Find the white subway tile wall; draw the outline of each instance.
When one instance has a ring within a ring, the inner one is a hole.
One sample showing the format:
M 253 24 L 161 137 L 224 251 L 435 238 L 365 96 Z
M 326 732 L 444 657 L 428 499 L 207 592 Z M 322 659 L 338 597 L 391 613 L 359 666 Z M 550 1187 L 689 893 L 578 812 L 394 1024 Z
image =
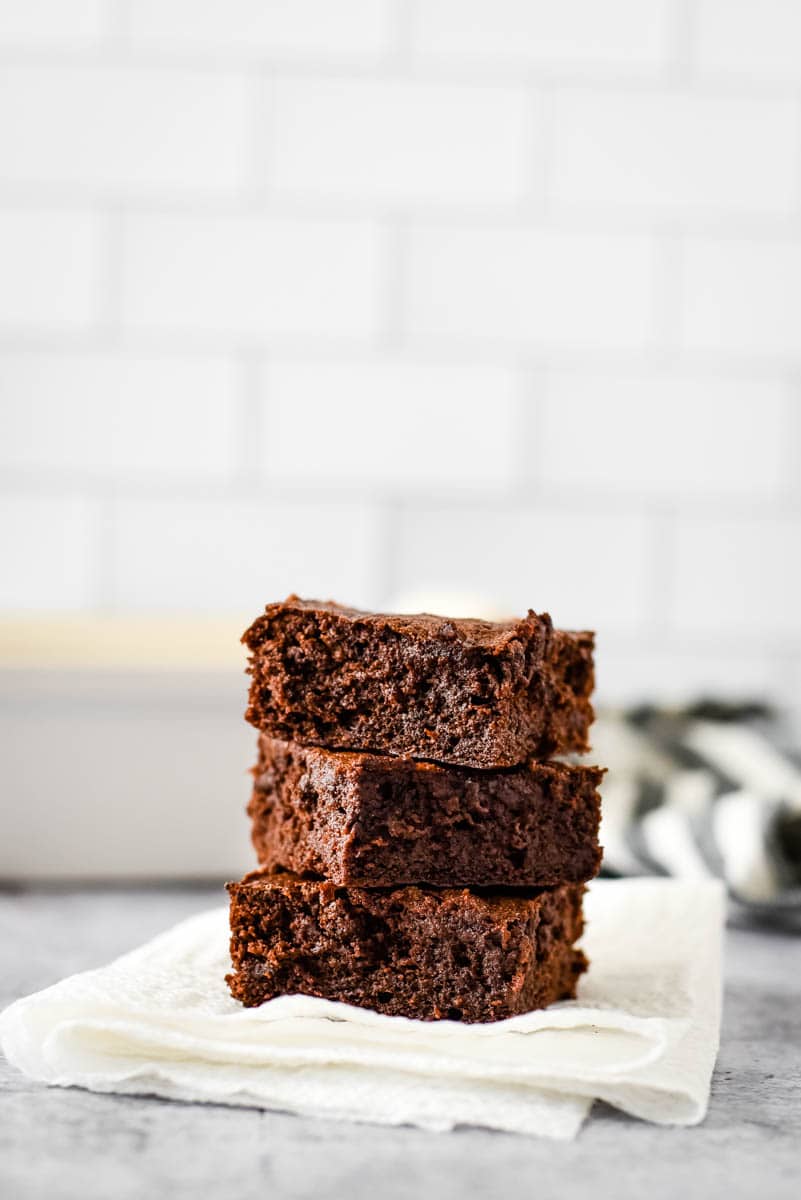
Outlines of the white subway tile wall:
M 654 71 L 668 58 L 667 11 L 671 0 L 606 0 L 602 5 L 593 0 L 562 0 L 561 4 L 546 0 L 426 0 L 415 8 L 414 49 L 422 56 L 428 55 L 456 63 L 478 64 L 533 64 L 552 71 L 585 65 L 619 72 Z
M 140 50 L 155 49 L 191 56 L 202 53 L 215 60 L 225 57 L 248 61 L 281 54 L 288 59 L 352 64 L 377 62 L 391 49 L 391 16 L 394 0 L 338 0 L 335 5 L 328 0 L 129 0 L 128 26 L 133 44 Z
M 17 203 L 0 207 L 0 340 L 29 332 L 56 335 L 62 332 L 81 333 L 101 325 L 104 258 L 109 248 L 104 242 L 103 222 L 98 215 L 69 208 L 62 210 L 33 204 L 23 207 Z
M 779 500 L 784 489 L 785 414 L 792 401 L 792 388 L 782 380 L 661 373 L 600 375 L 565 370 L 551 372 L 544 384 L 544 397 L 539 435 L 542 452 L 541 478 L 553 490 L 593 493 L 596 489 L 625 494 L 636 501 L 660 497 L 684 508 L 704 498 L 749 497 Z
M 104 0 L 4 0 L 0 5 L 0 47 L 19 49 L 31 47 L 45 50 L 54 47 L 74 49 L 90 47 L 102 39 L 105 26 L 103 10 L 107 7 Z
M 697 0 L 697 37 L 696 60 L 701 74 L 708 77 L 725 76 L 769 82 L 801 82 L 801 9 L 795 0 Z
M 523 87 L 444 85 L 403 80 L 349 79 L 340 77 L 327 80 L 277 79 L 271 90 L 273 136 L 270 151 L 270 181 L 277 194 L 309 199 L 338 197 L 359 204 L 510 206 L 524 197 L 532 170 L 530 164 L 535 112 L 531 97 Z
M 797 635 L 801 598 L 801 571 L 798 563 L 801 546 L 801 517 L 768 518 L 745 513 L 734 516 L 680 518 L 673 531 L 675 546 L 675 576 L 671 606 L 672 616 L 677 628 L 688 633 L 746 635 L 753 630 L 757 618 L 762 624 L 762 636 L 782 650 L 786 639 Z
M 90 500 L 68 494 L 4 494 L 0 495 L 0 557 L 4 565 L 0 577 L 0 604 L 6 609 L 45 612 L 55 606 L 62 611 L 79 611 L 91 605 L 93 600 L 93 570 L 92 555 L 95 538 L 95 514 Z
M 0 0 L 0 606 L 7 611 L 250 613 L 291 589 L 379 607 L 405 595 L 472 595 L 497 609 L 550 608 L 559 622 L 598 628 L 600 694 L 614 702 L 709 691 L 773 696 L 801 714 L 801 5 L 786 0 L 264 0 Z
M 240 371 L 234 361 L 211 357 L 183 358 L 112 353 L 30 352 L 3 355 L 0 376 L 0 464 L 7 470 L 73 474 L 73 482 L 91 476 L 112 483 L 126 479 L 179 480 L 234 479 L 238 460 L 240 428 Z
M 630 91 L 575 89 L 560 89 L 554 95 L 551 194 L 556 205 L 585 210 L 663 210 L 667 213 L 699 213 L 706 209 L 772 215 L 792 214 L 798 201 L 796 150 L 799 139 L 798 104 L 792 99 L 703 94 L 689 88 L 658 90 L 633 97 Z
M 790 238 L 776 237 L 772 238 L 700 237 L 688 241 L 684 258 L 684 270 L 681 338 L 688 350 L 708 350 L 735 359 L 739 356 L 757 356 L 768 361 L 798 362 L 801 357 L 801 233 Z
M 597 515 L 591 511 L 567 513 L 541 505 L 536 507 L 488 503 L 471 509 L 409 506 L 398 522 L 398 572 L 405 586 L 419 594 L 430 588 L 437 592 L 461 590 L 472 595 L 485 595 L 510 614 L 526 609 L 534 595 L 538 606 L 558 615 L 560 621 L 571 628 L 599 628 L 623 635 L 636 634 L 647 627 L 649 616 L 648 573 L 648 522 L 642 515 Z
M 187 499 L 123 499 L 117 505 L 113 568 L 119 603 L 129 610 L 158 612 L 195 611 L 207 614 L 230 611 L 256 615 L 269 597 L 281 597 L 293 591 L 309 595 L 351 596 L 354 604 L 369 606 L 378 603 L 373 584 L 375 562 L 380 554 L 378 517 L 373 507 L 361 502 L 266 501 L 240 500 L 206 492 L 202 497 Z
M 265 372 L 262 423 L 262 460 L 265 477 L 305 488 L 312 482 L 336 488 L 363 485 L 405 492 L 424 488 L 441 492 L 450 488 L 507 490 L 514 468 L 514 441 L 517 423 L 517 383 L 514 371 L 489 365 L 464 366 L 384 360 L 380 362 L 274 363 Z
M 504 348 L 638 348 L 653 338 L 653 301 L 655 261 L 653 241 L 646 235 L 612 235 L 566 232 L 545 226 L 510 228 L 495 225 L 452 228 L 412 226 L 407 238 L 406 324 L 411 341 L 429 344 L 438 338 L 456 350 L 472 343 L 495 345 Z
M 253 140 L 251 91 L 255 84 L 242 76 L 158 67 L 98 66 L 93 63 L 66 65 L 50 62 L 46 65 L 4 66 L 0 72 L 0 154 L 3 183 L 59 187 L 83 195 L 125 199 L 175 193 L 195 197 L 204 194 L 231 196 L 241 192 L 249 166 L 248 152 Z
M 233 347 L 254 343 L 266 346 L 272 336 L 355 340 L 369 345 L 382 327 L 381 287 L 386 269 L 388 234 L 374 221 L 295 219 L 250 214 L 221 216 L 173 212 L 167 215 L 133 214 L 123 217 L 119 270 L 122 333 L 159 335 L 166 340 L 182 337 L 203 345 L 213 341 Z

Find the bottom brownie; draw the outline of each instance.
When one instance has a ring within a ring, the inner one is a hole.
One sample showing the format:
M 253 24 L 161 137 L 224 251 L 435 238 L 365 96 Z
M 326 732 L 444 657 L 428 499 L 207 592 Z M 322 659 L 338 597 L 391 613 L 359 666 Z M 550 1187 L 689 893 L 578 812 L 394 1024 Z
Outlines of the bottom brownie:
M 281 994 L 301 993 L 336 1000 L 390 1014 L 428 1020 L 495 1021 L 575 996 L 577 980 L 588 964 L 574 943 L 582 932 L 582 885 L 568 885 L 525 894 L 417 887 L 374 889 L 336 887 L 328 881 L 301 879 L 294 875 L 253 872 L 240 882 L 229 884 L 232 972 L 227 978 L 233 996 L 250 1008 Z

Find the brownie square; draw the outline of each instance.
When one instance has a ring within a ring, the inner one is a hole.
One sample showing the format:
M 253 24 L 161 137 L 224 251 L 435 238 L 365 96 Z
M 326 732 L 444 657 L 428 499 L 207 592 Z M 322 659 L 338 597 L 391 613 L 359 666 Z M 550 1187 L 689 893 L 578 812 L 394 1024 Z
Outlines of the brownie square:
M 479 768 L 508 767 L 556 753 L 586 750 L 588 730 L 593 716 L 589 698 L 593 685 L 593 634 L 554 630 L 549 615 L 531 613 L 519 620 L 502 622 L 364 613 L 329 602 L 305 601 L 291 595 L 285 602 L 269 605 L 242 637 L 250 652 L 251 687 L 246 718 L 261 731 L 286 740 L 336 749 L 364 750 Z
M 389 1014 L 426 1020 L 449 1019 L 473 1023 L 495 1021 L 574 996 L 579 975 L 586 969 L 586 959 L 573 945 L 582 932 L 582 885 L 571 885 L 522 895 L 420 887 L 389 889 L 338 888 L 329 881 L 302 880 L 293 875 L 256 872 L 229 886 L 233 973 L 226 978 L 233 996 L 250 1008 L 281 994 L 301 993 L 339 1001 Z
M 598 788 L 603 772 L 598 768 L 534 762 L 505 771 L 482 771 L 378 755 L 307 747 L 261 735 L 253 794 L 247 811 L 252 819 L 252 839 L 260 864 L 268 868 L 325 876 L 335 884 L 392 887 L 415 882 L 454 887 L 541 887 L 588 880 L 599 872 L 601 853 L 598 838 L 600 803 Z

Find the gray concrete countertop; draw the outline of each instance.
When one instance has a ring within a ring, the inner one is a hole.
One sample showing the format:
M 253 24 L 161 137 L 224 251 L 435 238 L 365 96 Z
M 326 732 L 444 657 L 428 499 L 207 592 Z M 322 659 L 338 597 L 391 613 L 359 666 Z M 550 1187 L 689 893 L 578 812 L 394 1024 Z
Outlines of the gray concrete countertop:
M 0 1196 L 15 1200 L 169 1198 L 176 1200 L 229 1196 L 237 1200 L 326 1200 L 337 1197 L 394 1198 L 428 1195 L 444 1200 L 502 1196 L 643 1198 L 755 1197 L 774 1200 L 801 1195 L 801 936 L 734 928 L 727 933 L 723 1039 L 707 1122 L 693 1129 L 661 1128 L 638 1122 L 598 1104 L 576 1142 L 565 1144 L 469 1129 L 446 1134 L 301 1119 L 284 1114 L 92 1094 L 75 1089 L 49 1089 L 28 1081 L 0 1060 Z M 218 888 L 153 888 L 0 892 L 0 1006 L 72 972 L 102 964 L 187 915 L 224 900 Z

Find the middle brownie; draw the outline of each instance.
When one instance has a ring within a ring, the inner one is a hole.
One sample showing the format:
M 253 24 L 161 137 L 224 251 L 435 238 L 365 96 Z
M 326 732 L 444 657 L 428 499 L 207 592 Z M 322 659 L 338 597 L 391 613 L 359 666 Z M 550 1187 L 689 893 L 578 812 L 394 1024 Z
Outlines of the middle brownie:
M 392 887 L 409 883 L 426 883 L 446 887 L 545 887 L 587 881 L 597 874 L 602 856 L 598 841 L 600 799 L 597 789 L 604 771 L 599 768 L 533 761 L 518 768 L 497 771 L 475 770 L 365 753 L 333 752 L 263 736 L 259 737 L 259 757 L 250 805 L 253 843 L 262 867 L 322 875 L 337 885 Z

